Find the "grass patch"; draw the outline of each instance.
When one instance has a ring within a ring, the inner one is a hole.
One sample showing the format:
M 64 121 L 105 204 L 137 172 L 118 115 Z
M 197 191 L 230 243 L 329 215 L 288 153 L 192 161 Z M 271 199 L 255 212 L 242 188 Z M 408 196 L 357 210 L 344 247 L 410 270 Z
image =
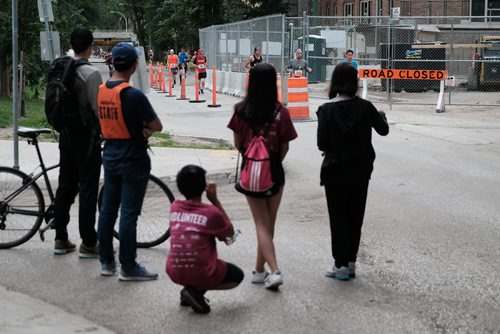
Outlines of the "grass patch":
M 155 147 L 168 147 L 189 148 L 202 149 L 231 150 L 235 148 L 228 142 L 221 139 L 215 140 L 200 138 L 180 137 L 174 136 L 168 132 L 155 132 L 150 139 L 150 146 Z M 51 128 L 46 119 L 44 108 L 44 101 L 39 99 L 26 100 L 26 111 L 27 117 L 19 119 L 19 126 L 38 128 Z M 13 126 L 12 113 L 12 97 L 0 97 L 0 128 L 7 128 Z M 39 137 L 39 141 L 48 141 L 53 142 L 57 141 L 53 134 L 46 134 Z
M 204 149 L 227 150 L 231 150 L 235 148 L 228 142 L 222 139 L 216 140 L 201 138 L 183 137 L 173 136 L 168 132 L 155 132 L 150 139 L 150 146 L 155 147 L 170 147 L 185 148 Z
M 19 118 L 19 125 L 21 126 L 39 128 L 47 127 L 50 128 L 50 126 L 47 121 L 44 110 L 44 101 L 39 99 L 34 100 L 26 100 L 25 111 L 26 109 L 26 117 Z M 0 97 L 0 128 L 11 127 L 13 126 L 12 108 L 12 97 Z

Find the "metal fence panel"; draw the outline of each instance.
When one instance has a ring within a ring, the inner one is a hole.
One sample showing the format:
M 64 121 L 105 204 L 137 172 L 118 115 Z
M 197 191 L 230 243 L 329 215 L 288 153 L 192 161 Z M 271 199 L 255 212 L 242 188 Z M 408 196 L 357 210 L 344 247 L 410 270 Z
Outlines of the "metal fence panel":
M 396 20 L 386 16 L 355 16 L 341 17 L 336 16 L 322 17 L 317 16 L 287 17 L 274 15 L 223 25 L 200 29 L 200 44 L 206 51 L 210 65 L 223 70 L 244 71 L 243 63 L 253 52 L 253 47 L 260 47 L 265 61 L 272 63 L 283 75 L 289 60 L 293 58 L 296 49 L 301 48 L 313 71 L 308 76 L 310 87 L 314 93 L 314 85 L 327 85 L 336 64 L 343 60 L 347 49 L 353 49 L 360 68 L 415 69 L 446 70 L 454 80 L 448 80 L 446 90 L 446 104 L 499 105 L 498 92 L 500 88 L 500 17 L 434 17 L 401 17 Z M 435 104 L 441 83 L 436 80 L 403 80 L 375 79 L 370 81 L 369 96 L 391 103 L 424 104 Z M 317 89 L 321 94 L 325 95 L 325 89 Z

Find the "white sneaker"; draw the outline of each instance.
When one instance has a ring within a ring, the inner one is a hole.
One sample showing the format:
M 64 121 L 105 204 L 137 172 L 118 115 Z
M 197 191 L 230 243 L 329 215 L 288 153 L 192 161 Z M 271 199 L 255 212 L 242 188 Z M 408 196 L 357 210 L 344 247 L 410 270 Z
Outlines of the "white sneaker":
M 280 271 L 277 271 L 267 276 L 264 281 L 265 285 L 265 288 L 270 289 L 276 289 L 281 285 L 283 284 L 283 277 Z
M 252 276 L 251 283 L 257 284 L 261 284 L 265 283 L 265 279 L 271 274 L 267 271 L 265 270 L 262 272 L 252 271 Z

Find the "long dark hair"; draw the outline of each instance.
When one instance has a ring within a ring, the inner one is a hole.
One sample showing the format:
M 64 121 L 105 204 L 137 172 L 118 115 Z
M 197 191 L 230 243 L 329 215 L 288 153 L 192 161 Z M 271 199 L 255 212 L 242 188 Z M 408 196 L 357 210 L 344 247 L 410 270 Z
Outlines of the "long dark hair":
M 358 87 L 358 72 L 355 67 L 345 61 L 336 65 L 332 74 L 329 95 L 330 100 L 340 94 L 344 94 L 350 97 L 355 97 Z
M 276 80 L 277 76 L 275 68 L 271 64 L 265 63 L 258 63 L 250 70 L 247 95 L 241 102 L 235 105 L 235 110 L 251 125 L 262 125 L 272 121 L 274 117 L 274 113 L 276 109 L 277 97 L 277 89 Z

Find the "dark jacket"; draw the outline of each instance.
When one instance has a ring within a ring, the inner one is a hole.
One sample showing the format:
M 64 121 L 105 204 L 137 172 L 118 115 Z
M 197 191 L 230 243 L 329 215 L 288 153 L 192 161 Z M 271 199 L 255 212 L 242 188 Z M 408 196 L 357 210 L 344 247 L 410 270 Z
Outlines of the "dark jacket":
M 349 100 L 334 102 L 328 102 L 319 107 L 317 112 L 318 120 L 317 143 L 319 150 L 323 151 L 325 155 L 321 170 L 321 184 L 328 182 L 349 182 L 354 178 L 370 178 L 375 158 L 375 153 L 371 141 L 373 128 L 381 135 L 386 136 L 390 130 L 384 113 L 378 111 L 371 102 L 356 97 Z

